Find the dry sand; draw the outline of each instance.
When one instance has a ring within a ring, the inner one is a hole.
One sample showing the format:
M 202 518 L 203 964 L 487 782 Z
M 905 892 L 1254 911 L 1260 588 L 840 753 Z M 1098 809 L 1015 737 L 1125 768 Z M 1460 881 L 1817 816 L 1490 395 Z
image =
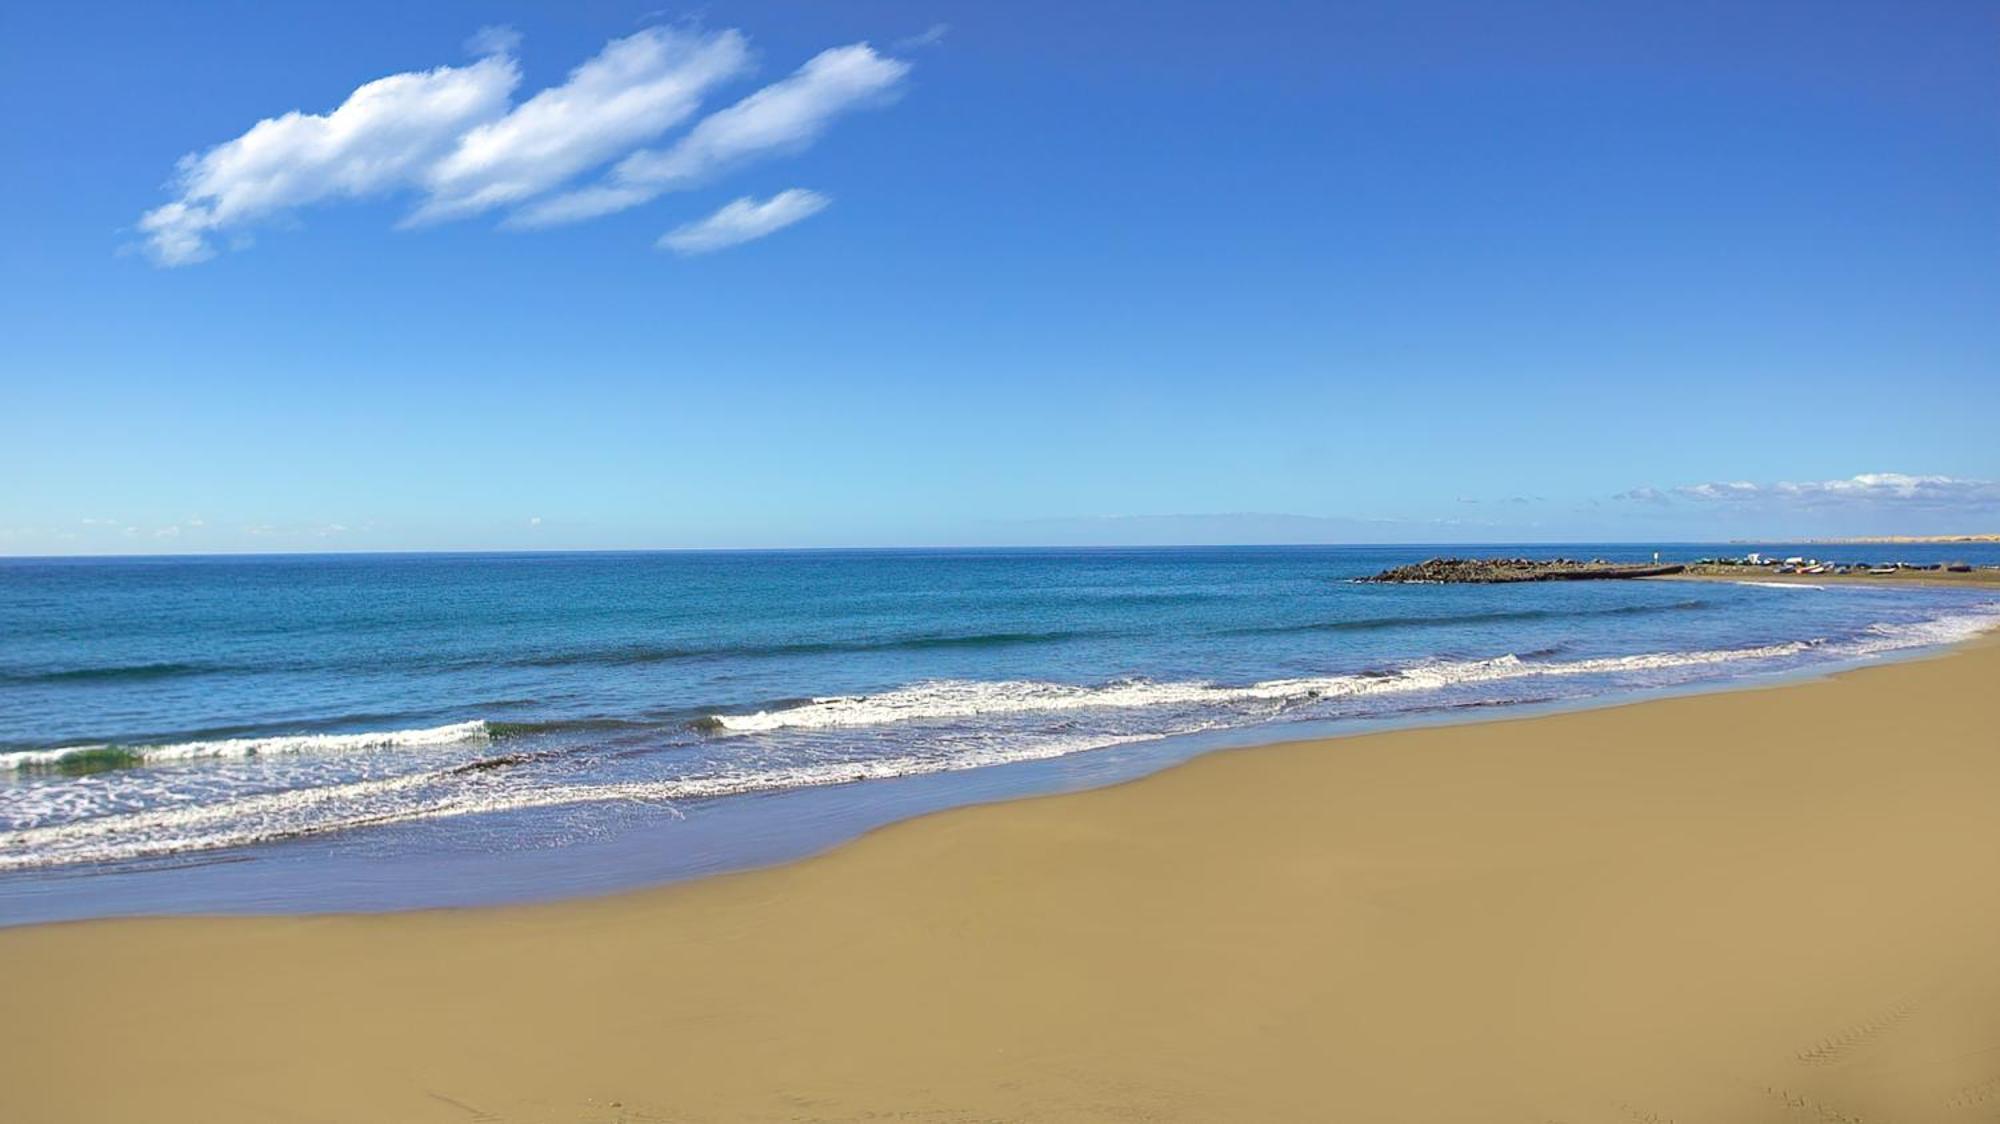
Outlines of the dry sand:
M 1528 719 L 1225 752 L 1119 788 L 956 811 L 902 824 L 794 866 L 611 898 L 522 908 L 317 918 L 117 921 L 0 930 L 6 977 L 0 1032 L 0 1121 L 56 1121 L 1271 1120 L 1549 1122 L 1994 1121 L 2000 1109 L 2000 647 L 1985 645 L 1935 660 L 1867 669 L 1833 680 Z

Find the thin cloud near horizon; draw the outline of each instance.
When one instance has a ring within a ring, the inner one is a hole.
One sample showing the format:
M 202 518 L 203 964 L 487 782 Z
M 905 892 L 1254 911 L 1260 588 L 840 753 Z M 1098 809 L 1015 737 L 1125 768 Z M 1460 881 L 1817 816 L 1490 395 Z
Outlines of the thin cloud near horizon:
M 2000 529 L 1971 522 L 2000 511 L 2000 481 L 1932 474 L 1865 473 L 1843 479 L 1763 483 L 1735 481 L 1634 488 L 1611 498 L 1638 521 L 1595 528 L 1532 510 L 1535 505 L 1565 503 L 1558 497 L 1455 498 L 1454 504 L 1488 502 L 1528 520 L 1376 515 L 1306 514 L 1286 511 L 1134 512 L 985 519 L 955 530 L 909 528 L 897 535 L 865 532 L 841 541 L 677 541 L 670 535 L 615 533 L 572 518 L 523 515 L 506 521 L 530 539 L 485 534 L 440 541 L 410 540 L 397 528 L 366 513 L 283 524 L 198 516 L 162 523 L 103 515 L 82 516 L 68 529 L 0 526 L 0 555 L 10 541 L 38 539 L 64 544 L 53 553 L 74 553 L 86 543 L 113 554 L 231 552 L 252 544 L 277 543 L 262 550 L 324 549 L 336 543 L 355 550 L 519 549 L 775 549 L 877 547 L 1097 546 L 1523 544 L 1761 541 L 1778 542 L 1868 534 L 1977 534 Z M 1656 516 L 1701 520 L 1662 538 Z M 749 212 L 771 205 L 745 197 L 728 205 Z M 552 526 L 565 529 L 559 541 L 541 537 Z
M 521 35 L 510 27 L 486 27 L 466 41 L 473 63 L 394 74 L 361 84 L 336 108 L 321 114 L 296 110 L 260 120 L 239 136 L 180 158 L 173 181 L 174 198 L 142 214 L 137 225 L 147 255 L 160 267 L 186 266 L 212 259 L 223 245 L 241 245 L 251 230 L 312 206 L 406 194 L 418 197 L 398 227 L 422 227 L 502 211 L 504 228 L 532 228 L 581 221 L 648 203 L 666 193 L 700 187 L 755 161 L 799 152 L 813 144 L 847 111 L 893 102 L 912 66 L 860 42 L 823 50 L 790 74 L 702 117 L 666 148 L 646 147 L 694 118 L 711 94 L 754 70 L 754 54 L 744 33 L 651 27 L 609 41 L 563 80 L 516 103 Z M 740 236 L 711 248 L 763 237 L 824 208 L 825 196 L 806 191 L 819 205 L 804 210 L 794 188 L 773 198 L 788 222 L 737 225 Z M 731 203 L 702 221 L 727 223 Z M 598 183 L 577 185 L 607 166 Z
M 1619 493 L 1613 499 L 1644 504 L 1667 505 L 1677 503 L 1816 508 L 1841 507 L 1872 507 L 1939 510 L 1962 509 L 1971 512 L 2000 509 L 2000 481 L 1948 476 L 1885 472 L 1860 474 L 1844 479 L 1796 482 L 1711 481 L 1662 489 L 1646 485 Z

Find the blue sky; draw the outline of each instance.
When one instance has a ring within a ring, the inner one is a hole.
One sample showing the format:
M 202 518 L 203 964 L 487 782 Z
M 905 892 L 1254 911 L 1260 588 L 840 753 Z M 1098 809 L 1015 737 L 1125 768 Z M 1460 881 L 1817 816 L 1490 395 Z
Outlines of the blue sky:
M 10 4 L 0 16 L 4 241 L 0 301 L 0 553 L 1114 542 L 1644 539 L 2000 530 L 2000 10 L 1989 4 L 714 4 L 591 3 Z

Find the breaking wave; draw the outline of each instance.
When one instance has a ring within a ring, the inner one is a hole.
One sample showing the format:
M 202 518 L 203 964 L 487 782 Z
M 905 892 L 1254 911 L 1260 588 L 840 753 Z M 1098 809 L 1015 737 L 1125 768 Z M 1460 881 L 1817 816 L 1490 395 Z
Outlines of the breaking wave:
M 110 768 L 205 758 L 235 758 L 316 752 L 364 751 L 390 748 L 439 746 L 484 741 L 490 737 L 487 722 L 475 720 L 434 727 L 354 733 L 305 734 L 201 740 L 152 745 L 94 744 L 0 753 L 0 772 L 92 772 Z
M 716 730 L 741 733 L 798 728 L 858 727 L 900 722 L 1085 709 L 1231 705 L 1250 702 L 1296 703 L 1336 698 L 1436 690 L 1459 685 L 1538 676 L 1629 673 L 1798 655 L 1821 642 L 1801 641 L 1758 647 L 1587 659 L 1563 662 L 1533 662 L 1511 654 L 1484 660 L 1431 662 L 1384 672 L 1270 680 L 1237 687 L 1199 681 L 1128 680 L 1096 687 L 1037 681 L 934 680 L 879 694 L 816 698 L 795 706 L 746 714 L 712 714 L 706 721 Z
M 0 871 L 93 862 L 128 862 L 185 853 L 314 836 L 359 827 L 529 809 L 620 801 L 668 803 L 957 771 L 1051 758 L 1186 732 L 1177 730 L 1155 733 L 1058 739 L 948 753 L 911 753 L 890 757 L 806 764 L 758 770 L 746 768 L 670 780 L 519 786 L 496 780 L 496 774 L 527 759 L 510 755 L 434 772 L 253 795 L 204 804 L 132 812 L 0 833 Z
M 1910 623 L 1868 625 L 1836 637 L 1743 647 L 1562 659 L 1547 651 L 1482 659 L 1437 659 L 1381 671 L 1265 680 L 1246 684 L 1132 679 L 1089 685 L 1036 680 L 931 680 L 873 694 L 802 699 L 749 713 L 709 713 L 706 722 L 720 736 L 772 735 L 746 752 L 689 757 L 674 776 L 592 781 L 557 764 L 561 752 L 535 749 L 444 761 L 390 757 L 388 767 L 415 771 L 216 797 L 208 792 L 162 807 L 99 805 L 81 818 L 23 823 L 0 833 L 0 871 L 96 862 L 124 862 L 330 833 L 365 826 L 614 801 L 668 803 L 836 785 L 1046 759 L 1205 730 L 1236 729 L 1286 713 L 1325 718 L 1320 702 L 1406 694 L 1418 697 L 1389 709 L 1399 715 L 1442 706 L 1503 706 L 1569 695 L 1552 681 L 1583 676 L 1636 684 L 1685 682 L 1673 671 L 1727 665 L 1793 667 L 1803 655 L 1826 663 L 1959 642 L 2000 623 L 2000 603 L 1969 612 Z M 487 745 L 548 733 L 655 729 L 659 722 L 607 718 L 515 724 L 477 720 L 414 729 L 227 738 L 148 745 L 86 745 L 0 754 L 0 769 L 16 772 L 77 771 L 177 760 Z M 910 722 L 943 723 L 915 737 L 869 738 L 813 734 Z M 1514 681 L 1532 685 L 1498 692 L 1452 688 Z M 63 784 L 99 786 L 110 777 Z

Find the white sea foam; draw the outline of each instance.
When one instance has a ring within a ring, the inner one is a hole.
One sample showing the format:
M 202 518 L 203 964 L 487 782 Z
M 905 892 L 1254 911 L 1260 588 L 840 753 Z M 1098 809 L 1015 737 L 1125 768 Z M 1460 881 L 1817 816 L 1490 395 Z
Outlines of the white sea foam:
M 1787 582 L 1742 580 L 1731 583 L 1742 586 L 1772 589 L 1819 591 L 1823 591 L 1828 587 L 1819 584 Z
M 1950 615 L 1923 621 L 1899 623 L 1879 623 L 1868 626 L 1860 638 L 1848 646 L 1857 657 L 1894 651 L 1962 643 L 2000 625 L 2000 603 L 1988 603 L 1969 613 Z
M 739 733 L 868 726 L 900 722 L 1070 710 L 1216 706 L 1261 702 L 1285 703 L 1437 690 L 1454 686 L 1530 677 L 1630 673 L 1798 655 L 1817 642 L 1796 642 L 1748 648 L 1664 653 L 1558 662 L 1529 662 L 1511 654 L 1487 660 L 1427 662 L 1391 672 L 1270 680 L 1239 687 L 1198 681 L 1125 681 L 1099 687 L 1035 681 L 930 681 L 876 695 L 817 698 L 804 705 L 743 715 L 713 715 L 710 720 L 722 730 Z
M 1627 674 L 1792 657 L 1821 648 L 1831 658 L 1857 658 L 1895 650 L 1960 642 L 2000 623 L 2000 607 L 1985 604 L 1974 611 L 1921 622 L 1872 625 L 1858 638 L 1831 645 L 1819 639 L 1740 648 L 1684 651 L 1562 661 L 1525 661 L 1511 654 L 1487 660 L 1427 662 L 1387 673 L 1282 679 L 1235 686 L 1198 681 L 1126 681 L 1095 687 L 1036 681 L 929 681 L 875 695 L 822 697 L 798 706 L 746 714 L 709 716 L 723 732 L 752 733 L 796 728 L 819 729 L 1050 711 L 1228 705 L 1255 702 L 1282 703 L 1436 690 L 1461 685 L 1534 677 Z
M 153 745 L 124 745 L 94 744 L 0 753 L 0 771 L 16 771 L 41 767 L 58 767 L 65 761 L 113 750 L 140 762 L 152 763 L 208 758 L 230 758 L 318 752 L 343 752 L 439 746 L 484 741 L 489 737 L 486 723 L 480 719 L 435 727 L 339 734 L 310 734 L 205 740 Z
M 93 862 L 122 862 L 316 835 L 350 828 L 539 808 L 620 801 L 666 803 L 949 772 L 1046 759 L 1195 731 L 1197 726 L 1139 734 L 1089 736 L 977 747 L 963 751 L 813 763 L 766 769 L 744 768 L 669 780 L 556 785 L 519 785 L 488 775 L 444 771 L 248 796 L 197 805 L 146 810 L 0 834 L 0 871 Z
M 1959 642 L 2000 624 L 2000 602 L 1918 623 L 1876 624 L 1839 642 L 1799 641 L 1761 646 L 1549 661 L 1524 660 L 1511 655 L 1476 661 L 1436 661 L 1382 674 L 1282 679 L 1237 686 L 1210 683 L 1129 681 L 1093 687 L 1041 682 L 935 681 L 876 695 L 819 699 L 795 708 L 717 718 L 723 729 L 738 732 L 832 729 L 917 720 L 1090 710 L 1153 710 L 1114 729 L 1082 734 L 1004 728 L 918 739 L 886 755 L 778 762 L 758 753 L 691 775 L 654 780 L 566 784 L 509 769 L 443 769 L 118 812 L 0 832 L 0 871 L 78 863 L 128 861 L 326 833 L 362 826 L 611 801 L 675 802 L 946 772 L 1050 758 L 1221 726 L 1241 726 L 1246 716 L 1230 705 L 1302 703 L 1550 676 L 1639 676 L 1709 665 L 1782 661 L 1809 653 L 1832 661 Z M 474 722 L 417 730 L 152 746 L 170 758 L 450 744 L 486 739 L 486 725 Z M 1270 710 L 1253 706 L 1252 721 Z

